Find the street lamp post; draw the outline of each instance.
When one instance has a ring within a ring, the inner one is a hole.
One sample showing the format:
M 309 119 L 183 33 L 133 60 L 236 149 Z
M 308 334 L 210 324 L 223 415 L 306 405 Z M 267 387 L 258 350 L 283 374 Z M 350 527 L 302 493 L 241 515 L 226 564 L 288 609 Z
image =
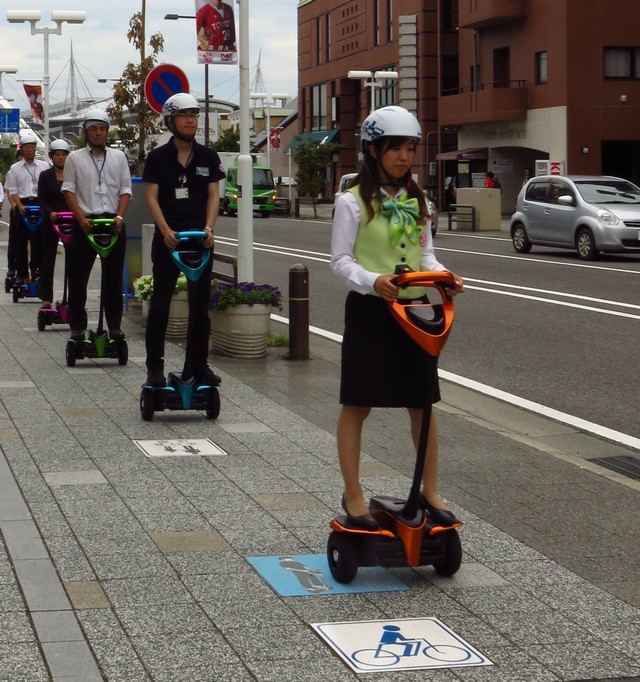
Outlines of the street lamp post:
M 274 103 L 279 100 L 283 102 L 283 104 L 291 98 L 288 94 L 280 93 L 274 93 L 270 96 L 265 93 L 251 93 L 249 96 L 251 100 L 259 100 L 263 102 L 263 107 L 266 102 L 266 124 L 267 146 L 267 166 L 270 167 L 271 133 L 270 117 L 271 105 L 272 101 Z
M 209 63 L 204 63 L 205 70 L 205 113 L 204 128 L 205 126 L 204 137 L 205 145 L 208 146 L 210 139 L 210 127 L 209 123 L 210 119 L 209 85 Z M 177 20 L 181 18 L 190 19 L 195 19 L 197 18 L 193 15 L 166 14 L 164 18 L 166 20 Z
M 12 74 L 17 72 L 18 68 L 14 65 L 0 65 L 0 97 L 5 98 L 4 92 L 2 86 L 2 76 L 4 73 L 8 73 Z
M 250 0 L 238 0 L 239 10 L 239 63 L 240 95 L 239 99 L 240 111 L 240 152 L 238 158 L 238 176 L 239 188 L 238 211 L 238 264 L 239 278 L 243 281 L 254 282 L 253 242 L 253 183 L 252 160 L 250 153 L 250 144 L 249 97 L 250 93 L 249 76 L 250 69 L 249 58 L 249 8 Z
M 44 135 L 45 158 L 48 158 L 49 144 L 49 130 L 50 126 L 49 117 L 49 34 L 62 35 L 62 23 L 81 24 L 86 20 L 86 13 L 81 11 L 51 10 L 51 20 L 56 23 L 56 27 L 47 27 L 37 28 L 36 24 L 41 18 L 41 10 L 6 10 L 6 16 L 8 23 L 31 23 L 31 35 L 42 34 L 44 37 L 44 58 L 43 91 Z
M 346 76 L 350 79 L 355 79 L 365 81 L 364 85 L 371 89 L 370 102 L 370 114 L 375 110 L 375 88 L 378 87 L 383 88 L 383 81 L 398 79 L 398 73 L 395 71 L 366 71 L 350 70 Z

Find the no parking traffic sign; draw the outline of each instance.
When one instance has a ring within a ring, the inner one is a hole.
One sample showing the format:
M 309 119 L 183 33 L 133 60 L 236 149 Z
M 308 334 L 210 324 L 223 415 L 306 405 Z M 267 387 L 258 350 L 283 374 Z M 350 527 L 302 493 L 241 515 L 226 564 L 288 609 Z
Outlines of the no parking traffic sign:
M 162 113 L 162 108 L 167 99 L 172 95 L 183 92 L 188 93 L 189 89 L 188 79 L 182 70 L 174 65 L 168 64 L 163 64 L 156 67 L 150 71 L 145 80 L 145 96 L 151 108 L 158 113 Z

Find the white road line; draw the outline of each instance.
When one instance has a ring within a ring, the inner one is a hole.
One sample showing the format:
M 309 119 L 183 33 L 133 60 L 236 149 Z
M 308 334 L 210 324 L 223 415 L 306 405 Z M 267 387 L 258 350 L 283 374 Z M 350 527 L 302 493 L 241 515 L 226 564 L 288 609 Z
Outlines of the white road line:
M 439 369 L 439 374 L 442 379 L 469 389 L 481 394 L 498 399 L 504 402 L 554 420 L 580 430 L 594 435 L 635 449 L 640 451 L 640 439 L 632 436 L 554 409 L 518 396 L 447 371 Z M 342 336 L 316 327 L 310 327 L 310 332 L 339 343 L 342 343 Z M 272 313 L 271 319 L 289 325 L 289 319 Z

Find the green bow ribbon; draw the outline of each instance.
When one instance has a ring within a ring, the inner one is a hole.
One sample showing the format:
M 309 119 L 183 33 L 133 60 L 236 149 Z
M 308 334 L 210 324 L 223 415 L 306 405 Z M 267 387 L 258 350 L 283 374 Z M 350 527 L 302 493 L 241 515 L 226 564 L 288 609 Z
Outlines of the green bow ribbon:
M 396 247 L 404 235 L 414 244 L 418 244 L 422 228 L 416 224 L 416 220 L 420 215 L 419 204 L 417 198 L 406 199 L 406 200 L 388 197 L 381 202 L 381 214 L 390 219 L 390 242 L 392 247 Z

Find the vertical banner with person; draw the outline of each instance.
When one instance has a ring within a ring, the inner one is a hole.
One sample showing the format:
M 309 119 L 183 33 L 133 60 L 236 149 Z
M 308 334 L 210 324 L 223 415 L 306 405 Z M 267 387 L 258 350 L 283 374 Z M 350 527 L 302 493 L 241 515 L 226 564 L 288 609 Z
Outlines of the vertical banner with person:
M 198 63 L 229 64 L 238 64 L 238 59 L 234 10 L 234 0 L 195 0 Z
M 39 85 L 32 85 L 24 83 L 23 86 L 26 94 L 29 100 L 29 105 L 31 109 L 33 123 L 37 125 L 44 125 L 44 112 L 42 100 L 42 87 Z

